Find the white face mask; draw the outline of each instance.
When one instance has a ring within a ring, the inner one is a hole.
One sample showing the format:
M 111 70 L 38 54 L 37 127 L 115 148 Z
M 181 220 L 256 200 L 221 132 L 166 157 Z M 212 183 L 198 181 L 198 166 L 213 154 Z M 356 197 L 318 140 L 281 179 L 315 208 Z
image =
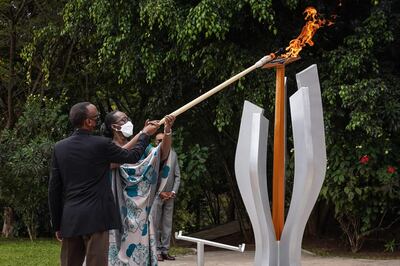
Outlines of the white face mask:
M 120 130 L 124 136 L 124 137 L 128 138 L 132 136 L 133 134 L 133 129 L 134 127 L 131 121 L 128 121 L 128 122 L 123 125 L 122 125 Z

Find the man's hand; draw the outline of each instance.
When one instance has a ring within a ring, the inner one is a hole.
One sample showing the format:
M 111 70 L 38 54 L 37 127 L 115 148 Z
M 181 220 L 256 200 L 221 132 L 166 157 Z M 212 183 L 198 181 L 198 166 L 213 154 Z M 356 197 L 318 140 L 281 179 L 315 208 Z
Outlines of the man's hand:
M 175 120 L 175 116 L 171 115 L 167 115 L 165 116 L 164 133 L 165 133 L 169 134 L 171 131 L 171 129 L 173 125 Z
M 55 234 L 57 240 L 61 242 L 62 242 L 63 239 L 61 235 L 61 231 L 56 231 Z
M 175 193 L 173 192 L 161 192 L 160 194 L 160 198 L 163 200 L 168 200 L 172 198 L 175 198 Z
M 168 192 L 161 192 L 160 195 L 159 195 L 162 200 L 168 200 L 169 198 Z
M 145 126 L 142 131 L 146 134 L 150 136 L 154 134 L 158 129 L 160 127 L 159 122 L 159 120 L 151 120 L 153 121 L 146 120 L 145 125 Z

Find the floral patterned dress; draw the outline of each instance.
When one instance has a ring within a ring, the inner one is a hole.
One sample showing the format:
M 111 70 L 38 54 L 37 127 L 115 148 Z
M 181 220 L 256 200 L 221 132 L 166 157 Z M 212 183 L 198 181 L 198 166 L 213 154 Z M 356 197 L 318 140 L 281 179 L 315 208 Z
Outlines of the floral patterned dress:
M 111 180 L 113 193 L 118 207 L 120 211 L 122 224 L 122 230 L 111 230 L 109 237 L 109 256 L 108 265 L 128 266 L 140 266 L 157 265 L 155 233 L 151 216 L 151 207 L 156 195 L 161 192 L 166 183 L 170 167 L 169 158 L 160 171 L 160 145 L 150 151 L 149 155 L 137 164 L 125 164 L 111 171 Z

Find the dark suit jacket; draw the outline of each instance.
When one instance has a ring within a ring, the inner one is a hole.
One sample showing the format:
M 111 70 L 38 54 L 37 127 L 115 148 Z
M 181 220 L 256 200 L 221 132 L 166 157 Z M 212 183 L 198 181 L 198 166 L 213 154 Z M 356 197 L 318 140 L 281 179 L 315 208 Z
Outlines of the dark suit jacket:
M 53 154 L 52 163 L 52 171 L 49 184 L 49 205 L 53 228 L 57 231 L 61 230 L 62 237 L 71 237 L 84 235 L 107 230 L 120 228 L 121 224 L 118 211 L 116 208 L 111 189 L 110 176 L 110 163 L 136 163 L 140 158 L 149 142 L 149 137 L 145 134 L 141 135 L 135 147 L 129 151 L 121 148 L 114 144 L 111 139 L 93 135 L 89 132 L 84 130 L 78 129 L 69 137 L 56 143 Z

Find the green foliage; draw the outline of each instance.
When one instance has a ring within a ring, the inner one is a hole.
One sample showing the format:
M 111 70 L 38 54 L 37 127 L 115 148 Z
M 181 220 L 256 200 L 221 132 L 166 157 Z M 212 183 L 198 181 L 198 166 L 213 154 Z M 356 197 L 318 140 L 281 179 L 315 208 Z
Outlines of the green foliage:
M 335 205 L 335 215 L 348 238 L 352 251 L 357 252 L 361 247 L 366 237 L 375 231 L 389 228 L 396 221 L 400 219 L 400 208 L 398 201 L 400 194 L 400 187 L 398 169 L 399 136 L 400 112 L 400 104 L 398 100 L 400 95 L 399 79 L 392 73 L 384 68 L 381 59 L 387 46 L 393 41 L 393 35 L 387 17 L 384 12 L 377 10 L 356 29 L 354 34 L 345 38 L 343 46 L 326 54 L 325 59 L 329 62 L 326 71 L 332 75 L 324 78 L 323 82 L 325 105 L 325 117 L 328 125 L 327 132 L 328 169 L 322 195 Z
M 179 128 L 174 135 L 174 148 L 178 155 L 181 172 L 181 182 L 177 200 L 175 205 L 175 216 L 174 223 L 176 230 L 181 230 L 189 233 L 194 228 L 198 228 L 200 224 L 195 224 L 199 219 L 201 217 L 196 217 L 196 209 L 200 209 L 200 205 L 203 197 L 206 181 L 209 177 L 207 175 L 206 163 L 208 156 L 210 150 L 206 147 L 201 147 L 197 144 L 185 149 L 182 128 Z
M 96 104 L 102 114 L 116 108 L 126 112 L 140 125 L 147 118 L 160 118 L 249 66 L 265 54 L 287 44 L 292 37 L 297 36 L 304 21 L 302 12 L 309 2 L 294 0 L 277 1 L 265 0 L 214 1 L 210 0 L 191 1 L 155 0 L 126 1 L 98 0 L 72 0 L 67 1 L 13 1 L 16 5 L 29 2 L 35 9 L 19 23 L 15 90 L 12 94 L 16 100 L 15 112 L 21 113 L 28 95 L 33 92 L 57 99 L 65 92 L 68 97 L 68 107 L 77 101 L 88 100 Z M 388 229 L 398 217 L 399 165 L 400 90 L 398 41 L 400 37 L 399 8 L 397 1 L 343 1 L 340 7 L 331 1 L 315 1 L 315 5 L 325 14 L 338 14 L 335 26 L 320 29 L 314 37 L 315 45 L 302 50 L 302 59 L 287 67 L 288 95 L 293 92 L 295 73 L 314 63 L 318 64 L 323 97 L 329 165 L 322 197 L 333 206 L 335 213 L 355 252 L 361 246 L 363 241 L 372 231 Z M 181 160 L 183 183 L 177 203 L 177 229 L 189 231 L 226 221 L 227 217 L 243 219 L 245 213 L 234 178 L 233 162 L 243 100 L 248 100 L 264 107 L 266 117 L 273 119 L 275 77 L 273 71 L 257 70 L 179 117 L 175 126 L 184 128 L 176 135 L 175 145 Z M 3 131 L 1 142 L 1 201 L 11 203 L 16 201 L 6 188 L 12 188 L 9 173 L 18 173 L 20 180 L 30 180 L 39 193 L 45 191 L 47 159 L 50 145 L 65 135 L 65 110 L 52 117 L 44 117 L 31 98 L 27 101 L 33 112 L 26 111 L 14 129 Z M 6 89 L 11 82 L 8 57 L 9 27 L 1 27 L 11 22 L 0 15 L 0 35 L 3 41 L 0 45 L 0 107 L 6 111 Z M 0 11 L 9 10 L 10 3 L 3 0 Z M 366 155 L 370 158 L 367 164 L 361 164 L 359 159 Z M 25 177 L 31 168 L 36 178 Z M 44 198 L 32 196 L 37 203 Z
M 256 40 L 267 33 L 277 33 L 274 17 L 275 12 L 271 1 L 215 1 L 205 0 L 194 3 L 189 1 L 124 1 L 92 0 L 88 1 L 74 0 L 67 2 L 62 11 L 63 22 L 35 31 L 35 40 L 31 45 L 27 45 L 24 57 L 28 69 L 37 61 L 42 66 L 47 86 L 52 95 L 57 95 L 61 88 L 67 90 L 72 102 L 83 99 L 95 101 L 101 112 L 105 113 L 114 106 L 128 113 L 139 123 L 149 116 L 161 116 L 195 97 L 233 75 L 263 56 L 269 48 L 261 45 L 254 46 L 247 44 L 242 32 Z M 266 78 L 243 79 L 234 89 L 240 94 L 229 93 L 227 99 L 221 95 L 210 101 L 211 108 L 197 109 L 182 124 L 187 128 L 193 126 L 193 132 L 212 132 L 216 126 L 220 132 L 231 131 L 234 135 L 237 130 L 233 121 L 239 117 L 237 106 L 241 106 L 245 94 L 259 103 L 264 102 Z M 218 206 L 211 207 L 210 198 L 227 197 L 213 191 L 209 196 L 202 194 L 198 196 L 199 201 L 205 202 L 205 213 L 213 213 L 215 221 L 219 220 Z M 220 167 L 207 177 L 208 185 L 214 185 L 219 189 L 224 183 L 226 193 L 226 172 Z M 211 147 L 208 139 L 200 145 L 196 146 L 201 139 L 185 141 L 185 150 L 199 150 L 200 155 L 206 152 L 199 147 Z M 196 182 L 188 188 L 187 198 L 196 194 Z M 202 120 L 197 126 L 189 120 L 196 121 L 196 116 L 201 116 Z M 218 139 L 218 131 L 212 133 L 212 139 Z M 53 41 L 51 36 L 58 31 L 58 38 Z M 196 226 L 210 223 L 195 221 Z M 51 55 L 63 55 L 64 61 Z M 225 143 L 220 148 L 232 151 L 231 147 L 224 147 Z M 192 167 L 192 162 L 183 168 Z M 220 198 L 221 204 L 227 200 Z M 31 72 L 32 80 L 36 76 Z M 244 90 L 249 87 L 252 91 Z M 192 175 L 197 176 L 196 170 Z M 189 227 L 193 228 L 193 222 Z M 189 160 L 194 162 L 195 158 Z
M 394 252 L 396 249 L 396 241 L 397 240 L 393 239 L 389 241 L 384 245 L 385 249 L 385 252 Z
M 38 226 L 38 215 L 42 208 L 47 208 L 47 186 L 49 170 L 49 164 L 53 145 L 55 141 L 65 136 L 67 122 L 67 118 L 64 113 L 64 109 L 66 102 L 65 96 L 56 101 L 51 98 L 30 95 L 14 128 L 10 130 L 4 129 L 0 134 L 1 151 L 0 186 L 0 198 L 20 215 L 27 229 L 31 239 L 36 238 L 36 233 Z
M 33 40 L 33 33 L 37 31 L 43 33 L 42 28 L 50 27 L 52 23 L 56 23 L 58 15 L 57 11 L 64 1 L 54 0 L 42 1 L 44 0 L 16 0 L 12 1 L 6 0 L 1 0 L 0 5 L 0 108 L 1 115 L 0 123 L 5 125 L 9 128 L 13 127 L 17 116 L 21 111 L 21 107 L 24 105 L 26 98 L 29 94 L 44 93 L 44 89 L 41 85 L 44 78 L 48 79 L 48 77 L 51 67 L 46 60 L 38 62 L 37 60 L 30 60 L 28 67 L 29 72 L 24 67 L 24 60 L 29 60 L 26 52 L 32 52 L 35 48 L 30 45 Z M 31 46 L 27 51 L 23 53 L 24 46 Z M 54 45 L 48 37 L 48 41 L 49 46 Z M 45 55 L 49 57 L 55 57 L 51 53 L 47 55 L 47 50 Z

